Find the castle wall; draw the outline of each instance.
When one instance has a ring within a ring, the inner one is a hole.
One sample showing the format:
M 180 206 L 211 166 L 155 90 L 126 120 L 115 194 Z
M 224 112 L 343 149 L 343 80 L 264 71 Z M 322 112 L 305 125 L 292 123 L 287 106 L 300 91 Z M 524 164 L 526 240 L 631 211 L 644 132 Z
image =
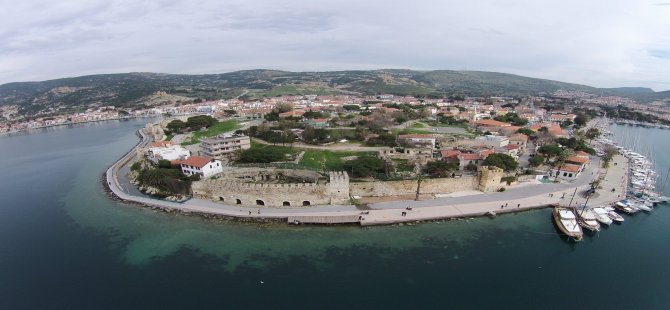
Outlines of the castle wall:
M 384 196 L 391 196 L 416 194 L 417 180 L 401 180 L 399 181 L 386 181 L 358 182 L 350 184 L 350 192 L 352 196 L 357 196 L 366 197 L 373 196 L 377 197 Z M 465 176 L 457 178 L 424 179 L 421 183 L 421 188 L 420 192 L 423 194 L 431 194 L 448 193 L 460 191 L 476 190 L 478 185 L 478 178 L 475 176 Z
M 338 204 L 349 204 L 349 179 L 347 174 L 343 172 L 330 172 L 330 182 L 321 184 L 315 183 L 285 183 L 279 184 L 257 183 L 245 183 L 240 181 L 228 179 L 207 179 L 191 183 L 194 198 L 209 199 L 232 205 L 257 206 L 261 201 L 263 206 L 271 206 L 275 207 Z

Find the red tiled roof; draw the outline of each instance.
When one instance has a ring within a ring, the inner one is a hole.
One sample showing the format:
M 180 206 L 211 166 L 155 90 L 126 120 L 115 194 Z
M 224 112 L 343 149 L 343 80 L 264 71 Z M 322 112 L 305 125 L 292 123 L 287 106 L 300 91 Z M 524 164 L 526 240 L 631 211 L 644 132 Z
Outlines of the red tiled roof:
M 527 142 L 529 137 L 524 134 L 518 133 L 510 136 L 510 141 L 522 141 Z
M 589 155 L 589 154 L 583 151 L 577 151 L 576 153 L 575 151 L 575 156 L 584 156 L 588 157 Z
M 519 149 L 520 147 L 519 145 L 513 144 L 508 144 L 502 147 L 506 148 L 504 149 L 510 150 Z
M 477 125 L 482 126 L 501 127 L 506 127 L 511 126 L 511 125 L 507 123 L 494 120 L 490 119 L 486 119 L 488 120 L 481 120 L 476 122 Z
M 571 172 L 576 173 L 577 171 L 578 173 L 581 168 L 580 166 L 571 164 L 567 164 L 560 167 L 561 168 L 555 167 L 555 169 L 559 169 L 560 171 Z
M 188 159 L 180 161 L 180 164 L 198 167 L 199 168 L 201 168 L 208 164 L 211 160 L 210 158 L 201 156 L 192 156 L 188 158 Z
M 582 164 L 587 163 L 589 159 L 588 157 L 578 156 L 571 156 L 571 157 L 566 160 L 566 161 L 571 162 Z
M 458 155 L 459 159 L 466 160 L 477 160 L 481 159 L 480 155 L 475 153 L 460 153 L 462 154 Z
M 457 150 L 441 150 L 440 153 L 442 158 L 454 158 L 458 156 L 461 152 Z

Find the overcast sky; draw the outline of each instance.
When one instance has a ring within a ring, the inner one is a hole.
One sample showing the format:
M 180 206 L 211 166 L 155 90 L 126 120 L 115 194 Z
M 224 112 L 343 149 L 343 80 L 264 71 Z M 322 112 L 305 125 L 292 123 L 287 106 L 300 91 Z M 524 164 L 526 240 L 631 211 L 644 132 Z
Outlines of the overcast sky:
M 213 73 L 262 68 L 301 71 L 401 68 L 428 70 L 441 69 L 496 71 L 584 84 L 601 87 L 644 86 L 659 90 L 670 90 L 670 0 L 650 1 L 646 0 L 474 1 L 312 0 L 263 0 L 141 1 L 137 0 L 73 1 L 0 0 L 0 83 L 58 78 L 91 74 L 128 72 Z

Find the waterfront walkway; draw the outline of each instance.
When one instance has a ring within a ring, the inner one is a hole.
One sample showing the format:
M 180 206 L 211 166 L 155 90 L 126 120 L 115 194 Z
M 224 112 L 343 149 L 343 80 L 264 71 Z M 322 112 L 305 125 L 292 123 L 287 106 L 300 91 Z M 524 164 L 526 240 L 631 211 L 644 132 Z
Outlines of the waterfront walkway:
M 506 192 L 482 193 L 464 196 L 439 198 L 419 201 L 396 201 L 371 204 L 368 210 L 363 211 L 352 205 L 336 205 L 314 206 L 307 208 L 286 208 L 246 207 L 234 205 L 227 205 L 203 199 L 191 199 L 183 203 L 167 201 L 128 193 L 124 190 L 118 177 L 123 166 L 128 165 L 135 159 L 134 149 L 106 171 L 106 182 L 112 193 L 120 199 L 162 209 L 251 220 L 269 220 L 309 219 L 316 223 L 360 223 L 360 225 L 373 225 L 432 220 L 459 217 L 481 216 L 491 212 L 496 213 L 514 212 L 545 207 L 555 204 L 568 205 L 572 199 L 572 205 L 586 201 L 579 195 L 590 188 L 590 184 L 597 176 L 604 176 L 602 187 L 589 202 L 589 206 L 613 202 L 625 196 L 625 179 L 627 166 L 624 156 L 616 156 L 608 169 L 599 168 L 600 162 L 597 158 L 581 173 L 578 179 L 570 183 L 534 184 L 510 187 Z M 142 140 L 138 145 L 143 145 L 147 143 L 146 137 L 141 132 Z M 577 195 L 571 199 L 576 188 Z

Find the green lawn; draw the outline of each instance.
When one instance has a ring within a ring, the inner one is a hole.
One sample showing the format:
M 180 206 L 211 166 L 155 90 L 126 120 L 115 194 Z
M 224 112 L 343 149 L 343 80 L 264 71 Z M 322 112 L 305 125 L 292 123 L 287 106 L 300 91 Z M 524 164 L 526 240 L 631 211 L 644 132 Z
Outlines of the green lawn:
M 426 125 L 420 122 L 416 122 L 411 125 L 411 128 L 425 128 L 426 126 Z
M 181 143 L 183 145 L 190 145 L 199 143 L 201 138 L 204 138 L 216 136 L 226 132 L 232 131 L 240 127 L 238 120 L 227 120 L 225 121 L 221 121 L 212 126 L 206 130 L 202 131 L 197 131 L 192 133 L 192 138 Z
M 361 156 L 368 155 L 369 152 L 338 151 L 319 150 L 311 149 L 307 149 L 302 159 L 299 163 L 305 166 L 321 170 L 321 169 L 325 168 L 325 170 L 336 170 L 341 169 L 342 165 L 344 162 L 343 157 L 354 156 Z

